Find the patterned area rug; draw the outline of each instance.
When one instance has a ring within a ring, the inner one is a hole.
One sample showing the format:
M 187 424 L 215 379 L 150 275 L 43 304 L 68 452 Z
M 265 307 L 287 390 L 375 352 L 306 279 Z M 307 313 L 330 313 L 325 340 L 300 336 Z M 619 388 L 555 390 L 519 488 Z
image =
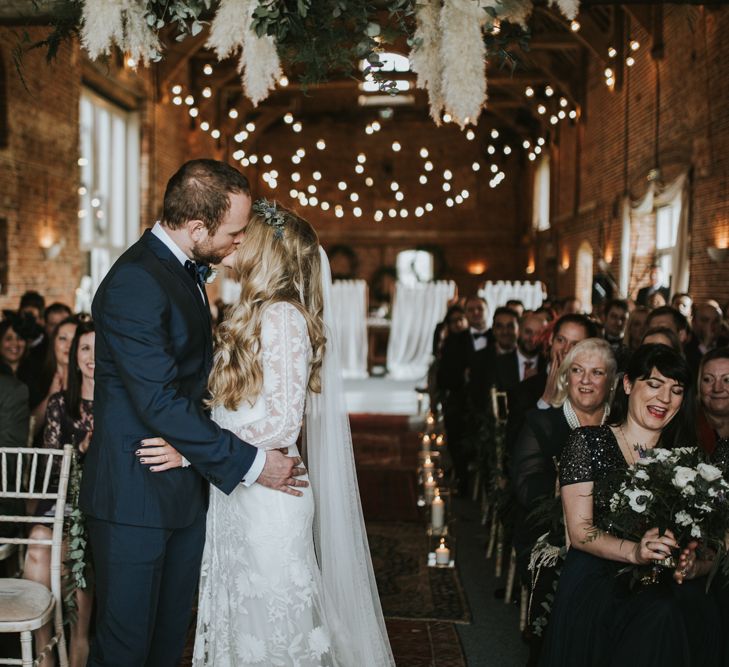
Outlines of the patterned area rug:
M 380 597 L 384 613 L 387 618 L 434 621 L 447 621 L 451 623 L 469 623 L 471 619 L 470 613 L 456 569 L 429 568 L 426 563 L 429 546 L 429 539 L 422 524 L 397 522 L 368 522 L 367 530 Z

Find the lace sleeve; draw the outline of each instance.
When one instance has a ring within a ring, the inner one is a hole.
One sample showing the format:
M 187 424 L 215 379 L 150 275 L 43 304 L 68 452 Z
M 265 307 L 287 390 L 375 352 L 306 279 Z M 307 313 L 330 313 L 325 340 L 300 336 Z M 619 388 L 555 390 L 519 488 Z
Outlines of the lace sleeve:
M 270 305 L 264 312 L 262 318 L 261 344 L 263 373 L 263 396 L 265 403 L 265 417 L 236 429 L 235 433 L 242 439 L 263 448 L 285 447 L 295 443 L 301 428 L 308 383 L 311 348 L 305 319 L 299 310 L 290 303 L 281 302 Z
M 59 392 L 49 398 L 46 410 L 46 421 L 43 436 L 43 446 L 46 448 L 62 448 L 61 435 L 63 416 L 65 408 L 63 394 Z
M 591 428 L 576 428 L 571 434 L 560 459 L 560 485 L 563 486 L 576 483 L 594 481 L 592 454 L 592 448 L 589 435 Z

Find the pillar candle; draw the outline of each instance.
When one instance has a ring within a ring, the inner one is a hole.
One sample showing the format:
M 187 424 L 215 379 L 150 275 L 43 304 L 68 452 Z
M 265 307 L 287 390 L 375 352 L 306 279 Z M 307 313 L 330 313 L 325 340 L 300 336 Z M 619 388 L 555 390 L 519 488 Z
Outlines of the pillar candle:
M 445 503 L 436 490 L 435 492 L 435 496 L 431 504 L 431 525 L 433 530 L 441 530 L 444 525 L 445 512 L 444 507 Z
M 436 489 L 436 483 L 431 475 L 428 476 L 424 484 L 424 496 L 427 503 L 431 503 L 434 497 L 435 487 Z
M 440 546 L 436 550 L 436 564 L 441 565 L 448 565 L 450 562 L 450 550 L 445 544 L 445 539 L 441 537 Z

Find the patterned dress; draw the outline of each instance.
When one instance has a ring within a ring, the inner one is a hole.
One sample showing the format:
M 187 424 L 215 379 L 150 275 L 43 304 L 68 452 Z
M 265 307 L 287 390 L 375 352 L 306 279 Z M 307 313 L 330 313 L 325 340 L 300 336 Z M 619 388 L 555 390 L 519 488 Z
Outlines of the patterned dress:
M 201 574 L 196 637 L 193 666 L 240 667 L 245 665 L 314 667 L 342 664 L 335 658 L 322 601 L 323 592 L 313 542 L 314 501 L 311 487 L 303 489 L 303 497 L 293 496 L 255 484 L 249 487 L 240 484 L 229 496 L 211 487 Z M 245 403 L 233 411 L 218 407 L 212 414 L 216 422 L 251 444 L 267 449 L 288 446 L 288 455 L 299 455 L 296 443 L 301 429 L 308 383 L 311 346 L 304 317 L 293 304 L 281 302 L 268 306 L 262 316 L 261 348 L 263 372 L 263 390 L 255 404 Z

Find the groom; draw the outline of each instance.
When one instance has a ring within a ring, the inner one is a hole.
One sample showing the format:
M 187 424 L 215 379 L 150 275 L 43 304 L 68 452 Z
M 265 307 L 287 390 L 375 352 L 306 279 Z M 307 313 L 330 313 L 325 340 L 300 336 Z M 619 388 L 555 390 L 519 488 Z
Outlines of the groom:
M 185 163 L 168 183 L 164 198 L 163 219 L 119 258 L 98 289 L 91 309 L 96 325 L 96 356 L 93 439 L 86 458 L 80 501 L 81 509 L 86 513 L 94 563 L 97 604 L 96 634 L 89 665 L 104 665 L 164 667 L 178 664 L 183 649 L 204 545 L 208 482 L 229 494 L 240 484 L 257 483 L 298 496 L 294 487 L 307 485 L 296 477 L 304 473 L 300 459 L 287 457 L 278 451 L 259 450 L 212 422 L 203 405 L 212 359 L 212 326 L 204 284 L 196 264 L 217 264 L 241 242 L 252 204 L 247 179 L 228 164 L 212 160 L 196 160 Z M 135 453 L 144 439 L 160 436 L 174 446 L 192 465 L 156 475 L 140 463 Z

